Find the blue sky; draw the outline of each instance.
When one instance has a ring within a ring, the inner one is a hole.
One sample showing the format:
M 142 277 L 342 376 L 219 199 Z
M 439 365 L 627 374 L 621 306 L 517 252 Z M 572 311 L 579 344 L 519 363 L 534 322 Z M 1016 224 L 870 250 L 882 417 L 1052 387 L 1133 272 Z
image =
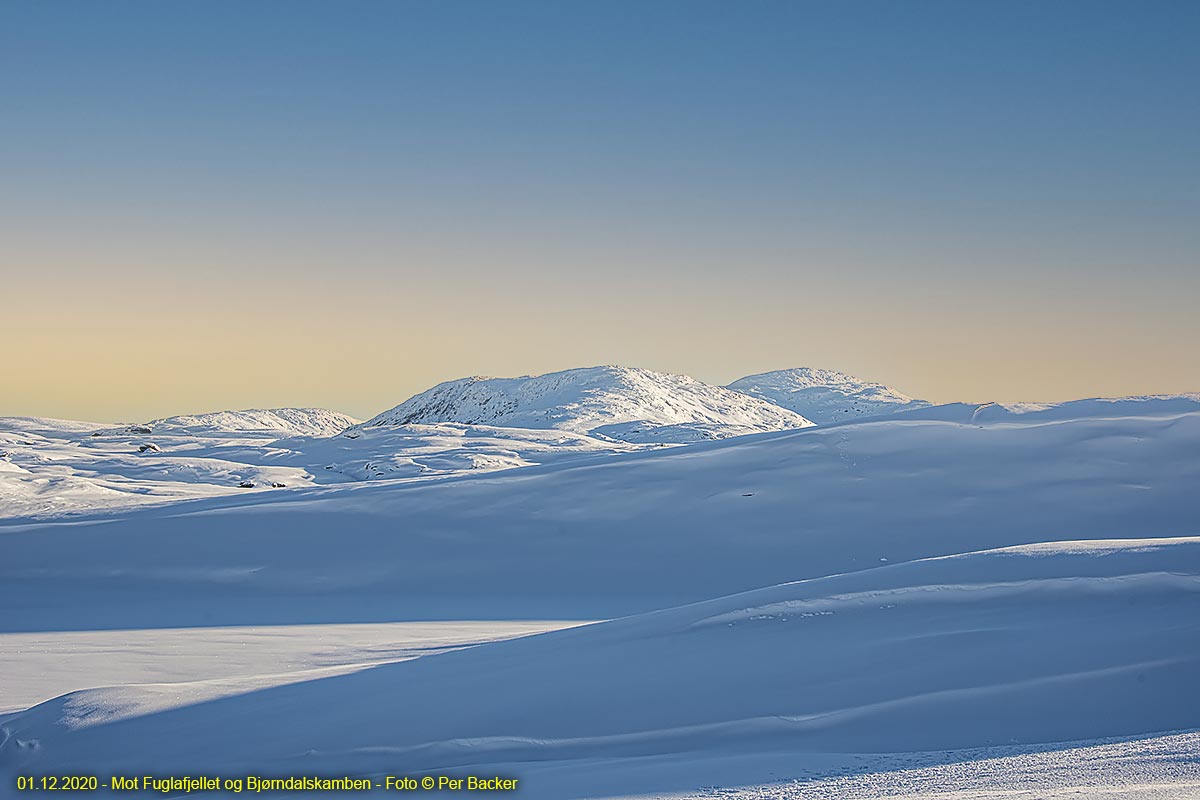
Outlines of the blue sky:
M 720 382 L 765 369 L 805 364 L 860 372 L 934 399 L 1036 399 L 1200 388 L 1194 299 L 1200 292 L 1200 103 L 1200 4 L 1152 2 L 540 3 L 109 3 L 11 2 L 0 5 L 0 166 L 4 280 L 19 302 L 14 322 L 37 335 L 10 358 L 23 386 L 0 412 L 105 417 L 242 405 L 322 403 L 365 415 L 439 380 L 470 373 L 523 373 L 600 362 L 632 363 Z M 122 350 L 141 347 L 157 388 L 130 393 Z M 402 343 L 381 364 L 378 343 Z

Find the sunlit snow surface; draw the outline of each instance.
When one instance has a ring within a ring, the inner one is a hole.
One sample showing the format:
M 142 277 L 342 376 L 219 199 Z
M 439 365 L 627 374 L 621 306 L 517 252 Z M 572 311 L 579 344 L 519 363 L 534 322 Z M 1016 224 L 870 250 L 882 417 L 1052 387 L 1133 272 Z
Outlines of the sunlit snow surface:
M 729 389 L 707 385 L 688 377 L 622 367 L 596 367 L 511 379 L 468 378 L 441 384 L 364 423 L 328 409 L 300 408 L 260 409 L 187 415 L 119 426 L 32 418 L 0 418 L 0 518 L 46 518 L 104 509 L 116 510 L 176 500 L 207 498 L 352 481 L 437 479 L 597 456 L 811 426 L 811 422 L 792 411 Z
M 536 429 L 557 429 L 638 442 L 677 441 L 700 441 L 758 432 L 808 427 L 812 422 L 784 407 L 728 388 L 709 385 L 686 376 L 618 366 L 599 366 L 517 378 L 472 377 L 442 383 L 367 421 L 363 427 L 450 422 Z
M 504 429 L 448 423 L 367 429 L 339 435 L 356 420 L 335 414 L 342 426 L 254 426 L 258 417 L 244 418 L 239 415 L 302 411 L 332 415 L 320 409 L 280 409 L 273 412 L 225 412 L 212 424 L 177 424 L 177 418 L 136 425 L 113 426 L 70 421 L 23 418 L 0 418 L 0 519 L 63 517 L 99 510 L 118 510 L 179 500 L 210 498 L 367 480 L 425 480 L 630 452 L 667 443 L 634 444 L 557 430 Z
M 522 797 L 868 798 L 1196 798 L 1200 710 L 1200 399 L 1183 396 L 1011 406 L 956 405 L 913 409 L 893 416 L 672 447 L 643 446 L 554 429 L 528 431 L 446 423 L 329 435 L 252 428 L 199 432 L 197 423 L 152 425 L 160 452 L 121 453 L 144 434 L 38 420 L 8 421 L 4 436 L 21 483 L 65 463 L 78 473 L 93 456 L 122 491 L 152 487 L 157 505 L 125 510 L 79 497 L 64 520 L 12 513 L 0 531 L 0 708 L 0 795 L 18 772 L 253 772 L 259 774 L 504 774 L 522 777 Z M 185 458 L 189 447 L 227 464 L 253 464 L 260 474 L 206 472 L 256 482 L 297 470 L 310 482 L 263 490 L 225 487 L 187 502 L 171 502 L 137 458 Z M 396 436 L 420 438 L 421 458 L 457 458 L 469 451 L 533 453 L 521 469 L 453 469 L 393 477 L 362 471 L 385 460 Z
M 1200 795 L 1200 732 L 1187 732 L 1143 739 L 1066 743 L 1050 747 L 1006 746 L 954 751 L 886 754 L 823 755 L 769 754 L 724 756 L 712 754 L 695 759 L 657 758 L 579 768 L 570 778 L 605 787 L 592 796 L 626 798 L 630 800 L 669 798 L 676 800 L 1014 800 L 1190 800 Z M 552 782 L 559 778 L 554 767 L 542 771 L 536 766 L 529 772 L 530 783 L 551 791 L 558 789 Z M 671 787 L 688 782 L 707 785 L 683 792 Z M 623 789 L 622 785 L 644 787 L 643 791 Z M 570 787 L 562 786 L 561 796 L 570 796 Z M 659 791 L 644 791 L 654 785 L 664 787 Z

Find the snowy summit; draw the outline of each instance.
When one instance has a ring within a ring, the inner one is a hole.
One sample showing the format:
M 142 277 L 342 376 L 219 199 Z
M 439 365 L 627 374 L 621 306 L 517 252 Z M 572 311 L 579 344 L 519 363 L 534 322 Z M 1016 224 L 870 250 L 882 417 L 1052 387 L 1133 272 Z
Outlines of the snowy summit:
M 808 427 L 814 424 L 798 413 L 744 393 L 703 383 L 690 377 L 619 366 L 598 366 L 516 378 L 471 377 L 442 383 L 367 421 L 362 428 L 419 424 L 456 423 L 514 428 L 555 429 L 632 442 L 682 442 L 724 438 L 751 433 Z
M 931 406 L 930 402 L 910 397 L 890 387 L 832 370 L 801 367 L 751 375 L 730 383 L 727 388 L 761 399 L 800 414 L 817 424 L 829 424 L 862 417 L 875 416 Z

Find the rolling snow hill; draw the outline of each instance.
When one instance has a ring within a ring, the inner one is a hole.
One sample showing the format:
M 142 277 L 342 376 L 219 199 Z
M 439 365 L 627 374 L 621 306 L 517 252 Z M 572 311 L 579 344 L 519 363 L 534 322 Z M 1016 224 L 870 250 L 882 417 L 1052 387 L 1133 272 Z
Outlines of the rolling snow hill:
M 361 428 L 415 424 L 455 423 L 513 428 L 556 429 L 638 443 L 676 443 L 717 439 L 759 432 L 808 427 L 813 423 L 794 412 L 735 391 L 705 384 L 689 377 L 616 366 L 600 366 L 518 378 L 471 377 L 442 383 L 367 421 Z
M 820 425 L 843 422 L 857 418 L 874 416 L 929 406 L 927 401 L 915 399 L 885 385 L 860 379 L 837 371 L 802 367 L 775 371 L 748 376 L 729 384 L 727 388 L 764 400 L 802 415 Z
M 332 436 L 361 421 L 342 413 L 322 408 L 275 408 L 271 409 L 255 409 L 175 416 L 155 420 L 144 425 L 154 432 L 165 431 L 196 434 L 230 433 L 239 434 L 252 432 L 271 433 L 278 437 L 289 436 Z
M 631 453 L 588 455 L 539 466 L 404 483 L 377 481 L 237 493 L 95 519 L 79 516 L 68 523 L 0 524 L 0 607 L 22 607 L 23 613 L 0 621 L 16 629 L 114 627 L 503 618 L 597 619 L 660 608 L 773 583 L 862 569 L 879 564 L 1048 540 L 1195 534 L 1200 507 L 1195 488 L 1200 479 L 1200 403 L 1081 403 L 1068 419 L 1018 415 L 991 422 L 974 419 L 909 419 L 907 415 Z
M 153 685 L 73 692 L 4 720 L 0 770 L 8 774 L 143 774 L 150 763 L 159 774 L 373 775 L 462 772 L 507 775 L 522 769 L 523 797 L 610 796 L 633 771 L 656 767 L 661 789 L 697 789 L 696 772 L 670 764 L 748 754 L 786 753 L 789 773 L 746 770 L 739 783 L 811 777 L 838 754 L 861 753 L 852 773 L 876 772 L 882 754 L 993 746 L 1024 746 L 1147 734 L 1193 727 L 1200 716 L 1194 677 L 1200 666 L 1200 538 L 1056 542 L 930 559 L 777 586 L 633 617 L 265 688 L 200 703 L 174 701 Z M 571 780 L 572 770 L 595 773 L 597 762 L 608 766 L 599 784 Z

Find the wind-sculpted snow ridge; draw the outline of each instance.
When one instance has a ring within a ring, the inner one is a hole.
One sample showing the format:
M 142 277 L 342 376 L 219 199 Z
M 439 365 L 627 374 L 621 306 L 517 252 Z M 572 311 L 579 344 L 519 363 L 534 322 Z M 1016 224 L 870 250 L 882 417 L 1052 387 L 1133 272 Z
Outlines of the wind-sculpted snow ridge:
M 1200 537 L 1042 543 L 945 557 L 796 582 L 647 614 L 422 658 L 145 715 L 158 699 L 139 702 L 137 686 L 115 690 L 110 704 L 101 690 L 54 699 L 4 721 L 0 759 L 4 773 L 140 774 L 151 764 L 156 772 L 287 774 L 392 774 L 399 763 L 407 773 L 446 770 L 522 775 L 530 796 L 539 796 L 538 769 L 552 776 L 609 759 L 614 775 L 641 761 L 743 753 L 790 753 L 796 770 L 820 754 L 893 753 L 1095 740 L 1193 728 L 1200 719 L 1200 694 L 1193 683 L 1200 666 Z M 603 794 L 593 786 L 578 786 L 560 797 Z M 743 782 L 765 782 L 767 774 L 750 775 Z
M 729 389 L 704 384 L 689 377 L 616 366 L 600 366 L 518 378 L 471 377 L 440 384 L 365 422 L 363 428 L 397 425 L 443 423 L 477 424 L 515 428 L 557 429 L 641 443 L 654 442 L 674 443 L 709 440 L 752 433 L 808 427 L 813 423 L 794 412 Z
M 802 367 L 751 375 L 730 383 L 727 388 L 761 399 L 803 415 L 817 424 L 824 425 L 931 406 L 930 402 L 912 398 L 890 387 L 832 370 Z

